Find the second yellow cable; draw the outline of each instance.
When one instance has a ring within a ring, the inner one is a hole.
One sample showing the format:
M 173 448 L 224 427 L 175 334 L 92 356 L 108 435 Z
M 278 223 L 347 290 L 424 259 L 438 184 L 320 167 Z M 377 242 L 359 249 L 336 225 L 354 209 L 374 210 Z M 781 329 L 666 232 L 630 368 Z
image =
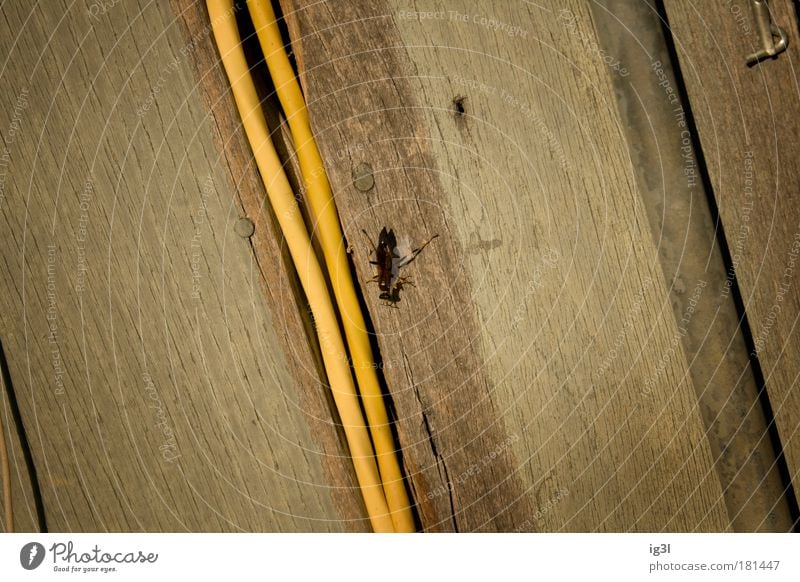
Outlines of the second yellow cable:
M 375 450 L 387 501 L 396 531 L 411 532 L 416 530 L 383 397 L 374 365 L 374 358 L 366 329 L 366 325 L 355 290 L 346 254 L 344 238 L 331 188 L 320 153 L 312 132 L 305 100 L 285 49 L 270 0 L 248 0 L 248 7 L 275 87 L 289 124 L 306 190 L 311 217 L 316 227 L 340 312 Z

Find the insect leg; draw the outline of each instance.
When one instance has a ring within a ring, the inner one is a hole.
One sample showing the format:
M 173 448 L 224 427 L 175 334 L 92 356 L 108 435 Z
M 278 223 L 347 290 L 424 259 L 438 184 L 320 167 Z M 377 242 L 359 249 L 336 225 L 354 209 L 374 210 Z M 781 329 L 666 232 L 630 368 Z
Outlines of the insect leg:
M 363 228 L 362 232 L 365 236 L 370 244 L 372 252 L 372 253 L 376 253 L 376 248 L 374 243 L 368 234 Z

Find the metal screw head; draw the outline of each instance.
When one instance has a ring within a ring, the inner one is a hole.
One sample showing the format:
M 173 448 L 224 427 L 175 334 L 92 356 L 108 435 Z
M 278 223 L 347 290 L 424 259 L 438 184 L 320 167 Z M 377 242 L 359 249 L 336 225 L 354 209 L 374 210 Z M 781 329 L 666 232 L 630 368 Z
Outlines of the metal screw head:
M 234 230 L 236 234 L 243 238 L 249 238 L 254 234 L 255 228 L 253 221 L 246 217 L 243 217 L 238 220 L 234 226 Z
M 359 191 L 364 192 L 371 190 L 374 186 L 374 179 L 371 166 L 365 163 L 360 163 L 353 171 L 353 181 L 354 185 Z

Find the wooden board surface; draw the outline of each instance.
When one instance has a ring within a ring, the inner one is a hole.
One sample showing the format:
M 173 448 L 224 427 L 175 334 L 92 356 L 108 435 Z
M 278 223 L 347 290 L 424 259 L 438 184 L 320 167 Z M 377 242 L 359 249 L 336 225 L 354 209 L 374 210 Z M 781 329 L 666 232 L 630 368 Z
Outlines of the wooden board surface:
M 504 3 L 488 9 L 482 3 L 312 2 L 283 1 L 310 107 L 382 354 L 382 368 L 398 418 L 397 431 L 421 523 L 427 531 L 720 531 L 731 527 L 663 277 L 589 10 L 583 2 Z M 62 530 L 363 530 L 368 527 L 320 372 L 307 312 L 290 271 L 213 47 L 203 2 L 182 0 L 160 3 L 129 0 L 93 10 L 73 5 L 42 9 L 18 1 L 5 6 L 0 134 L 10 155 L 0 200 L 3 253 L 0 327 L 39 475 L 50 529 Z M 384 224 L 417 242 L 440 235 L 409 269 L 417 287 L 405 287 L 398 310 L 380 305 L 361 229 L 374 237 Z M 375 184 L 366 192 L 353 187 L 353 171 L 361 162 L 371 165 Z M 243 215 L 256 222 L 251 240 L 233 228 Z
M 9 455 L 9 466 L 12 489 L 12 503 L 15 532 L 40 532 L 35 496 L 35 488 L 33 484 L 32 477 L 26 462 L 24 450 L 18 433 L 7 386 L 4 379 L 0 376 L 0 416 L 5 435 L 5 440 Z M 4 517 L 2 509 L 0 509 L 0 516 Z
M 800 266 L 800 212 L 795 197 L 800 188 L 800 174 L 797 161 L 800 154 L 800 93 L 796 71 L 800 65 L 797 14 L 790 2 L 771 2 L 776 21 L 789 35 L 789 50 L 777 58 L 749 68 L 744 60 L 758 45 L 750 3 L 734 0 L 722 8 L 706 2 L 664 1 L 696 121 L 703 150 L 742 296 L 791 476 L 796 480 L 800 473 L 800 331 L 800 296 L 797 279 Z
M 591 5 L 602 49 L 606 52 L 633 165 L 672 302 L 674 315 L 682 334 L 682 340 L 715 463 L 721 481 L 728 510 L 735 531 L 789 531 L 792 527 L 791 511 L 777 463 L 777 453 L 770 438 L 767 419 L 759 398 L 760 387 L 751 365 L 749 350 L 741 329 L 739 313 L 729 287 L 728 268 L 723 257 L 708 200 L 710 195 L 701 179 L 690 136 L 688 120 L 671 62 L 668 39 L 660 15 L 648 3 L 623 0 L 598 0 Z
M 384 224 L 418 243 L 437 233 L 441 236 L 409 268 L 417 287 L 405 289 L 398 310 L 382 306 L 375 288 L 362 282 L 384 362 L 384 372 L 397 412 L 400 443 L 423 526 L 428 530 L 579 531 L 727 530 L 729 524 L 654 245 L 633 177 L 610 86 L 587 7 L 583 2 L 495 3 L 489 11 L 482 2 L 312 2 L 282 1 L 310 108 L 360 279 L 365 282 L 372 274 L 362 227 L 375 236 Z M 370 164 L 376 185 L 366 193 L 354 187 L 351 174 L 360 163 Z M 561 7 L 575 15 L 576 31 L 570 34 L 559 17 Z
M 305 339 L 303 308 L 297 304 L 269 213 L 261 204 L 264 194 L 242 136 L 209 33 L 203 3 L 186 3 L 177 17 L 168 3 L 129 0 L 88 9 L 83 3 L 36 5 L 20 1 L 4 2 L 0 51 L 3 56 L 0 134 L 11 153 L 0 208 L 2 242 L 0 328 L 40 480 L 50 531 L 246 530 L 251 531 L 362 530 L 368 527 L 310 345 Z M 235 221 L 247 213 L 256 223 L 256 235 L 250 241 L 234 232 Z M 190 22 L 204 23 L 188 37 Z

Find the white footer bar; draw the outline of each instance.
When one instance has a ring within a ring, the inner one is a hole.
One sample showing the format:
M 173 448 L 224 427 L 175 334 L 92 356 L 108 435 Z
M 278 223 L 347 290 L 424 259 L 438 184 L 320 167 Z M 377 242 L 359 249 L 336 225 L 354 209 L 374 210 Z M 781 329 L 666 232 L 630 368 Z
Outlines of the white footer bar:
M 426 535 L 262 534 L 0 534 L 0 580 L 186 580 L 190 576 L 236 581 L 243 579 L 278 580 L 371 581 L 403 581 L 425 579 L 521 581 L 573 579 L 654 580 L 800 580 L 800 537 L 789 534 L 434 534 Z

